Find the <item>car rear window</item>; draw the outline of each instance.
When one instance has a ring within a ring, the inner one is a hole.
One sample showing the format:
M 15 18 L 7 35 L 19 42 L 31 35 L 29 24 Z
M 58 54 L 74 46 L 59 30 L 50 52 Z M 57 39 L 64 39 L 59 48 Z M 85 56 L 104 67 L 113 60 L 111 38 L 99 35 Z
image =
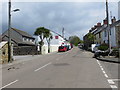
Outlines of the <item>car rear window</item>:
M 61 46 L 60 45 L 59 49 L 63 49 L 65 47 Z

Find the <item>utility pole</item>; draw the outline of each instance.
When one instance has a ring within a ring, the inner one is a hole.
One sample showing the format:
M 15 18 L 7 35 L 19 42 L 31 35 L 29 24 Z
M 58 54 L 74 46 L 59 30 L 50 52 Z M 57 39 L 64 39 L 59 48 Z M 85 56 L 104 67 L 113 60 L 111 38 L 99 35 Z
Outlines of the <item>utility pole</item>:
M 62 33 L 63 39 L 64 37 L 64 28 L 63 26 Z
M 110 16 L 111 22 L 112 24 L 112 17 L 113 19 L 112 12 L 113 11 L 110 11 Z
M 9 17 L 8 26 L 8 62 L 12 62 L 11 51 L 11 31 L 10 33 L 11 29 L 11 0 L 9 0 L 8 6 L 9 4 L 8 8 L 9 12 L 8 10 L 9 15 L 8 19 Z
M 12 64 L 12 60 L 11 49 L 11 12 L 21 11 L 19 10 L 21 9 L 16 9 L 11 11 L 11 0 L 9 0 L 8 5 L 8 62 L 11 62 Z
M 106 14 L 107 24 L 108 36 L 108 40 L 109 50 L 111 54 L 111 46 L 110 33 L 110 28 L 109 21 L 109 17 L 108 4 L 108 0 L 106 0 Z

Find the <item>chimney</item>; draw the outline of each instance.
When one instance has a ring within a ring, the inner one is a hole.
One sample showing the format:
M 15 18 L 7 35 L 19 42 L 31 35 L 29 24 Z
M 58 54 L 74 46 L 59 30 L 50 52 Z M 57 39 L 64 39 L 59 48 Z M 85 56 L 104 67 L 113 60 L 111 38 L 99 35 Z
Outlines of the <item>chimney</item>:
M 101 23 L 98 22 L 97 25 L 97 27 L 101 27 Z
M 89 30 L 90 34 L 92 31 L 93 30 Z
M 93 27 L 90 29 L 94 30 L 97 28 Z
M 97 25 L 94 25 L 94 29 L 98 28 L 97 27 Z
M 116 18 L 114 16 L 112 20 L 111 18 L 112 25 L 115 21 L 116 23 Z
M 108 24 L 107 19 L 104 19 L 103 22 L 104 25 L 107 25 Z

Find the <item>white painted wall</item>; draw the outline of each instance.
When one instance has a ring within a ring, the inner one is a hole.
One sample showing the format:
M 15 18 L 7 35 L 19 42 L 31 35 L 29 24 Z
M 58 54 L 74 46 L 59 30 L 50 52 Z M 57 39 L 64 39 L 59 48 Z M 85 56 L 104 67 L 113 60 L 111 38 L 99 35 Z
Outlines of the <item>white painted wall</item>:
M 105 43 L 108 43 L 108 34 L 107 30 L 104 29 L 102 32 L 102 44 L 105 40 Z M 105 30 L 106 32 L 106 37 L 105 34 Z
M 116 32 L 115 27 L 112 27 L 111 30 L 110 41 L 111 39 L 111 45 L 112 47 L 116 47 Z
M 54 52 L 58 51 L 58 47 L 62 45 L 62 44 L 65 40 L 63 38 L 52 32 L 51 31 L 53 38 L 51 41 L 50 46 L 50 52 Z M 47 54 L 48 52 L 48 44 L 45 38 L 44 41 L 44 46 L 42 48 L 42 54 Z M 38 43 L 40 40 L 40 38 L 38 36 L 36 40 L 38 40 L 36 42 Z M 55 39 L 55 36 L 58 36 L 58 39 Z
M 42 45 L 42 54 L 47 54 L 48 52 L 48 46 L 44 45 L 43 47 Z

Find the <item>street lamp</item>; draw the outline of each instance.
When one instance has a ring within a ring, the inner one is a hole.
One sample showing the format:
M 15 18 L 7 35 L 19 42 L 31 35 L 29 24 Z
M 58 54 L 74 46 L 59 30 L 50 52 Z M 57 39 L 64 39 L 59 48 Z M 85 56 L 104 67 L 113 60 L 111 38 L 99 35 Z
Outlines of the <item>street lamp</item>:
M 8 9 L 9 16 L 8 19 L 9 17 L 8 22 L 8 62 L 12 62 L 11 49 L 11 31 L 10 33 L 11 27 L 11 12 L 21 11 L 19 10 L 21 9 L 16 9 L 12 11 L 11 10 L 11 0 L 9 0 L 8 6 L 9 4 Z
M 20 9 L 16 9 L 14 10 L 13 11 L 13 12 L 20 11 Z

